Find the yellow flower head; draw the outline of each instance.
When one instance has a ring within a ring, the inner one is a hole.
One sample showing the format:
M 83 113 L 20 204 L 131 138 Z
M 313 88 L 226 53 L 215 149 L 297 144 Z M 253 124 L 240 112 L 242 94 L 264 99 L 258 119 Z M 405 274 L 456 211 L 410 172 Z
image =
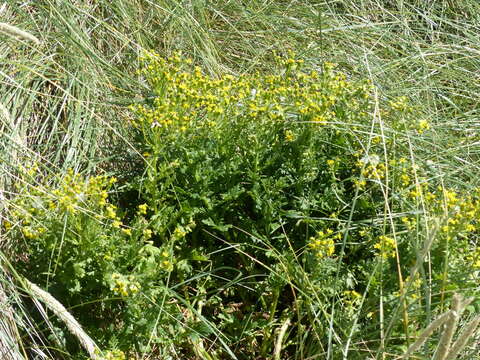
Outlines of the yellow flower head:
M 144 203 L 145 204 L 138 205 L 138 214 L 141 215 L 146 215 L 148 207 L 148 205 Z
M 386 236 L 381 236 L 378 238 L 378 242 L 374 245 L 374 248 L 378 250 L 378 255 L 385 259 L 387 259 L 391 257 L 395 257 L 396 251 L 396 243 L 394 239 Z

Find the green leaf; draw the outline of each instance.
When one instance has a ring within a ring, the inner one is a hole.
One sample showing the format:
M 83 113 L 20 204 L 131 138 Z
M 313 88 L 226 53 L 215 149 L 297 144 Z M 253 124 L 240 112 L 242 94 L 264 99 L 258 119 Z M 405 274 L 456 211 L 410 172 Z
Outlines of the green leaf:
M 223 232 L 225 232 L 232 228 L 232 225 L 218 224 L 214 222 L 211 218 L 207 218 L 209 219 L 204 219 L 203 218 L 202 223 L 211 227 L 216 230 Z

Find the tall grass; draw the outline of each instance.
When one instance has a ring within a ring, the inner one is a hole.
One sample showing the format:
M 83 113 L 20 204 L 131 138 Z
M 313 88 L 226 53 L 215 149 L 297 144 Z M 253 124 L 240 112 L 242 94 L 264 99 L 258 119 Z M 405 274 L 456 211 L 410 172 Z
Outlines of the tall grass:
M 394 1 L 367 0 L 357 1 L 259 1 L 151 0 L 74 1 L 38 0 L 18 2 L 9 1 L 0 6 L 0 218 L 2 222 L 10 218 L 1 205 L 28 194 L 19 193 L 14 186 L 34 164 L 39 164 L 38 172 L 30 177 L 28 186 L 37 186 L 54 174 L 65 174 L 69 167 L 88 175 L 108 172 L 126 180 L 135 174 L 143 160 L 142 150 L 135 147 L 128 121 L 131 116 L 126 105 L 147 100 L 152 96 L 141 77 L 137 75 L 138 57 L 142 50 L 154 49 L 165 57 L 180 49 L 213 76 L 228 73 L 235 75 L 269 70 L 273 66 L 272 51 L 283 53 L 290 48 L 311 67 L 318 67 L 326 61 L 333 62 L 352 79 L 370 79 L 375 86 L 378 109 L 399 96 L 406 96 L 418 116 L 427 120 L 433 128 L 425 135 L 417 137 L 393 132 L 383 123 L 381 111 L 371 114 L 378 126 L 375 130 L 363 129 L 375 137 L 399 142 L 411 162 L 428 168 L 429 180 L 445 188 L 454 188 L 467 194 L 479 186 L 480 124 L 477 94 L 480 90 L 480 43 L 479 36 L 480 4 L 475 0 L 441 1 L 400 0 Z M 335 332 L 335 316 L 330 316 L 328 325 L 322 325 L 329 338 L 327 348 L 317 348 L 313 339 L 323 337 L 315 327 L 293 331 L 297 359 L 333 358 L 335 349 L 341 349 L 339 358 L 387 358 L 392 327 L 409 314 L 400 300 L 395 315 L 389 322 L 381 320 L 378 343 L 353 343 L 361 310 L 341 334 Z M 12 348 L 11 359 L 19 359 L 34 351 L 46 351 L 45 328 L 39 329 L 30 320 L 35 308 L 24 304 L 22 282 L 11 283 L 11 271 L 2 263 L 0 302 L 9 304 L 1 320 L 0 344 Z M 424 226 L 411 236 L 418 238 L 418 255 L 411 266 L 428 280 L 428 243 L 435 235 L 435 227 L 421 205 L 413 211 Z M 290 260 L 280 258 L 278 273 L 292 289 L 296 287 L 293 277 L 304 277 L 305 287 L 298 290 L 309 304 L 321 303 L 306 273 L 292 273 Z M 280 358 L 292 325 L 288 317 L 280 323 L 270 324 L 271 343 L 275 344 L 273 358 Z M 428 328 L 438 314 L 431 313 L 433 294 L 425 287 L 423 299 L 425 314 L 421 328 Z M 388 209 L 389 189 L 385 188 L 383 217 L 372 219 L 372 223 L 387 223 L 403 215 Z M 319 316 L 313 322 L 339 311 L 333 299 L 330 306 L 318 309 Z M 214 358 L 201 341 L 195 345 L 198 358 Z M 476 337 L 473 345 L 462 353 L 465 360 L 474 358 L 479 341 Z M 12 241 L 4 234 L 0 234 L 2 251 L 11 251 Z M 380 318 L 387 299 L 380 298 L 378 305 Z M 55 316 L 46 311 L 45 324 Z M 424 356 L 430 356 L 432 349 L 424 346 Z M 360 308 L 372 306 L 361 298 Z M 404 288 L 407 293 L 411 284 L 407 281 Z M 29 338 L 18 334 L 27 330 Z M 349 242 L 348 231 L 342 241 Z M 351 228 L 361 226 L 351 221 Z

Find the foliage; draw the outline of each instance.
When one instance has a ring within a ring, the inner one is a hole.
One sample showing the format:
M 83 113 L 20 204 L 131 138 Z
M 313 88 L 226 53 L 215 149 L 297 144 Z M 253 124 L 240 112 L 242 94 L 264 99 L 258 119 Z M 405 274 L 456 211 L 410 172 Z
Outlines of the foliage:
M 178 55 L 166 61 L 154 53 L 146 53 L 143 73 L 155 96 L 151 103 L 132 107 L 137 116 L 131 121 L 147 160 L 145 174 L 136 182 L 140 201 L 148 204 L 155 246 L 169 248 L 172 258 L 171 281 L 183 282 L 187 277 L 195 292 L 185 291 L 185 297 L 201 301 L 204 314 L 214 314 L 219 301 L 224 304 L 233 301 L 255 313 L 268 313 L 268 323 L 252 322 L 250 330 L 260 343 L 260 355 L 271 353 L 272 339 L 267 333 L 282 317 L 282 312 L 295 307 L 304 314 L 297 322 L 298 329 L 310 320 L 317 324 L 335 297 L 343 293 L 344 320 L 338 312 L 336 323 L 349 328 L 348 308 L 360 305 L 359 292 L 365 292 L 363 301 L 369 303 L 382 292 L 393 300 L 405 294 L 405 279 L 411 260 L 427 241 L 420 238 L 411 239 L 403 229 L 416 223 L 408 217 L 374 224 L 374 218 L 387 215 L 381 203 L 390 203 L 389 213 L 398 211 L 413 212 L 397 197 L 406 194 L 411 204 L 422 199 L 424 211 L 443 223 L 458 223 L 466 233 L 474 232 L 478 201 L 472 197 L 460 201 L 469 212 L 452 213 L 448 209 L 459 205 L 453 191 L 445 190 L 455 203 L 445 208 L 432 192 L 433 185 L 422 177 L 422 168 L 406 166 L 406 158 L 395 159 L 395 153 L 401 153 L 403 139 L 382 139 L 360 130 L 378 126 L 369 118 L 372 111 L 368 83 L 349 82 L 328 63 L 320 73 L 302 70 L 302 62 L 291 58 L 279 61 L 278 75 L 250 75 L 214 78 L 206 75 Z M 425 120 L 408 123 L 414 111 L 403 97 L 389 103 L 383 113 L 392 123 L 388 130 L 421 134 L 430 128 Z M 454 284 L 475 286 L 475 280 L 469 276 L 469 267 L 461 264 L 462 256 L 457 254 L 458 264 L 452 266 L 444 261 L 443 241 L 436 241 L 433 273 L 460 273 Z M 256 280 L 250 291 L 242 290 L 237 283 L 225 295 L 217 292 L 233 282 L 230 268 L 234 263 L 241 278 Z M 322 293 L 322 297 L 316 297 L 314 310 L 298 305 L 298 299 L 313 291 Z M 234 337 L 241 329 L 234 323 L 227 327 L 223 318 L 217 324 L 223 335 Z M 403 299 L 404 333 L 407 337 L 409 329 L 408 303 Z M 475 248 L 475 244 L 468 242 L 448 248 L 449 256 L 455 257 L 456 249 Z M 408 291 L 420 290 L 421 281 L 412 282 L 407 277 Z M 445 292 L 446 280 L 430 285 L 441 294 Z M 289 274 L 302 273 L 300 280 L 280 275 L 285 272 Z M 351 230 L 353 224 L 370 224 L 359 231 Z M 209 277 L 211 269 L 225 269 L 214 278 Z M 433 229 L 428 216 L 424 220 L 427 233 Z M 442 239 L 447 228 L 444 224 L 437 235 Z M 375 154 L 383 150 L 388 161 Z M 386 189 L 392 189 L 392 196 L 385 194 Z M 287 291 L 294 296 L 280 296 Z M 391 311 L 398 305 L 393 301 Z
M 0 117 L 1 124 L 0 231 L 3 249 L 21 273 L 52 293 L 67 306 L 105 350 L 104 358 L 126 358 L 148 353 L 161 358 L 297 358 L 331 358 L 399 357 L 449 306 L 453 291 L 478 298 L 479 224 L 477 100 L 478 4 L 469 0 L 429 4 L 415 0 L 392 2 L 362 0 L 327 3 L 288 1 L 156 1 L 65 2 L 37 1 L 0 5 L 1 20 L 29 31 L 16 37 L 2 33 Z M 42 320 L 23 297 L 20 283 L 14 301 L 22 311 L 22 329 L 38 320 L 23 351 L 51 348 L 53 359 L 78 356 L 62 326 L 40 310 Z M 145 53 L 137 75 L 137 51 L 149 47 L 167 55 L 180 48 L 192 61 L 179 55 L 166 59 L 154 53 Z M 413 356 L 431 358 L 440 340 L 434 334 Z M 301 59 L 271 57 L 271 50 L 295 49 Z M 120 179 L 117 183 L 104 175 L 106 167 Z M 469 316 L 479 308 L 477 299 L 466 310 Z M 43 163 L 38 168 L 24 169 L 24 163 Z M 324 60 L 339 63 L 335 69 Z
M 319 265 L 311 255 L 315 252 L 319 261 L 323 257 L 331 258 L 334 253 L 333 239 L 338 240 L 343 229 L 338 220 L 347 216 L 355 195 L 352 170 L 359 145 L 351 132 L 336 128 L 335 124 L 366 124 L 370 108 L 368 83 L 347 82 L 343 74 L 334 72 L 328 63 L 322 71 L 301 71 L 302 61 L 291 58 L 280 60 L 277 75 L 253 75 L 213 77 L 204 75 L 199 67 L 192 69 L 189 59 L 184 60 L 178 55 L 168 61 L 151 52 L 145 56 L 143 73 L 155 96 L 152 103 L 133 107 L 137 115 L 131 122 L 136 129 L 147 159 L 145 175 L 136 182 L 141 202 L 147 203 L 151 212 L 150 221 L 156 246 L 171 249 L 173 258 L 172 279 L 180 280 L 204 273 L 189 286 L 205 288 L 206 294 L 185 294 L 186 298 L 193 296 L 204 303 L 204 313 L 214 313 L 218 301 L 224 303 L 235 302 L 255 313 L 267 313 L 271 323 L 278 312 L 291 306 L 293 299 L 279 301 L 278 297 L 286 291 L 287 281 L 275 274 L 268 275 L 264 270 L 277 267 L 280 259 L 293 256 L 308 269 Z M 319 231 L 326 231 L 330 238 L 327 251 L 309 251 L 307 239 Z M 205 295 L 234 282 L 234 275 L 242 280 L 224 294 Z M 233 336 L 240 330 L 235 323 L 227 327 L 222 326 L 224 335 Z M 367 206 L 354 217 L 361 219 L 374 213 L 373 206 Z M 245 279 L 256 279 L 251 291 L 245 291 L 240 286 Z M 212 269 L 223 269 L 213 278 L 207 275 Z M 260 351 L 267 351 L 265 342 Z M 259 326 L 252 323 L 252 331 Z M 273 296 L 273 305 L 267 300 Z M 264 335 L 266 341 L 272 340 Z
M 301 350 L 310 357 L 327 347 L 331 331 L 355 340 L 360 329 L 379 315 L 372 308 L 380 295 L 385 299 L 382 306 L 390 325 L 388 331 L 405 340 L 393 343 L 393 347 L 408 345 L 409 334 L 417 331 L 421 317 L 419 301 L 426 276 L 421 253 L 431 251 L 429 292 L 439 294 L 431 313 L 440 312 L 448 299 L 447 292 L 476 285 L 469 269 L 478 267 L 478 250 L 470 235 L 476 233 L 480 208 L 478 195 L 462 198 L 454 190 L 436 189 L 424 176 L 424 171 L 393 155 L 402 151 L 402 138 L 391 141 L 372 134 L 378 124 L 371 121 L 372 106 L 369 83 L 348 81 L 328 63 L 319 71 L 302 69 L 302 60 L 277 58 L 277 75 L 208 76 L 179 54 L 166 60 L 154 53 L 145 53 L 141 72 L 155 95 L 145 104 L 132 106 L 131 125 L 146 162 L 143 175 L 128 182 L 116 197 L 138 195 L 121 209 L 108 200 L 108 191 L 117 179 L 100 176 L 84 178 L 70 170 L 65 176 L 42 180 L 49 185 L 17 187 L 18 193 L 29 193 L 10 204 L 10 221 L 3 224 L 12 238 L 17 238 L 25 258 L 19 268 L 33 280 L 49 289 L 62 303 L 74 309 L 87 328 L 107 345 L 124 351 L 157 352 L 163 356 L 172 356 L 171 344 L 186 356 L 203 354 L 205 343 L 220 341 L 210 352 L 214 356 L 267 356 L 274 352 L 274 330 L 287 320 L 295 325 L 288 334 L 285 353 L 292 357 L 299 349 L 297 339 L 307 336 L 309 345 Z M 429 127 L 424 121 L 408 123 L 409 115 L 415 111 L 401 97 L 387 106 L 383 114 L 391 120 L 391 131 L 424 133 Z M 412 205 L 422 203 L 422 223 L 413 215 Z M 34 177 L 39 168 L 26 168 L 23 177 Z M 326 315 L 338 307 L 334 322 Z M 409 237 L 412 228 L 418 229 L 416 238 Z M 392 214 L 403 212 L 405 216 L 393 219 Z M 380 335 L 370 329 L 372 340 Z M 402 321 L 395 320 L 400 309 Z M 108 326 L 100 326 L 108 318 Z

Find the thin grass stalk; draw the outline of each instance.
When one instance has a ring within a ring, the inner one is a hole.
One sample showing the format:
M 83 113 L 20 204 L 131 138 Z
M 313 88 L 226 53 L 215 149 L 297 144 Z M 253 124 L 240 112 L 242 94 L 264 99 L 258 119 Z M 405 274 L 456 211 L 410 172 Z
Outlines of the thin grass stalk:
M 20 337 L 14 316 L 14 311 L 9 302 L 9 300 L 5 293 L 4 286 L 0 282 L 0 359 L 5 360 L 19 360 L 24 359 L 19 342 Z
M 462 310 L 461 306 L 462 304 L 462 299 L 460 294 L 454 294 L 452 301 L 452 308 L 450 312 L 450 316 L 445 324 L 445 328 L 438 344 L 436 354 L 435 352 L 434 360 L 445 360 L 448 354 L 453 336 L 457 326 L 458 319 Z
M 434 358 L 434 360 L 444 360 L 448 353 L 449 348 L 451 343 L 458 319 L 460 310 L 461 300 L 458 294 L 454 294 L 452 301 L 452 308 L 448 319 L 444 326 L 444 330 L 440 339 Z
M 26 40 L 31 41 L 38 45 L 40 44 L 40 40 L 38 38 L 31 34 L 14 26 L 10 25 L 6 23 L 0 23 L 0 32 L 4 32 L 3 33 L 13 37 L 17 37 Z
M 0 121 L 2 125 L 2 129 L 4 125 L 10 125 L 12 121 L 9 113 L 6 107 L 0 102 Z
M 26 279 L 23 279 L 26 285 L 26 288 L 31 291 L 35 298 L 39 299 L 62 321 L 63 321 L 69 330 L 78 340 L 82 346 L 88 353 L 92 360 L 99 359 L 98 354 L 101 352 L 95 343 L 85 332 L 77 321 L 66 309 L 66 308 L 51 295 Z
M 477 328 L 480 323 L 480 315 L 478 315 L 466 326 L 465 330 L 461 333 L 456 341 L 452 346 L 445 360 L 454 360 L 457 356 L 465 347 L 468 341 L 474 334 Z
M 407 359 L 416 351 L 421 347 L 434 331 L 445 323 L 449 319 L 451 315 L 451 311 L 447 311 L 447 312 L 443 314 L 431 323 L 429 325 L 422 333 L 416 341 L 409 347 L 407 351 L 402 357 L 402 359 Z
M 281 352 L 283 343 L 283 339 L 289 326 L 291 322 L 289 318 L 287 318 L 282 325 L 279 332 L 274 351 L 274 360 L 280 360 L 281 358 Z
M 439 228 L 438 221 L 434 227 L 428 238 L 424 242 L 423 248 L 417 256 L 416 262 L 411 270 L 409 279 L 406 285 L 407 290 L 411 285 L 414 280 L 416 275 L 420 268 L 431 247 Z M 398 315 L 400 305 L 399 307 L 398 305 L 394 312 L 392 321 L 390 323 L 386 331 L 387 337 L 393 329 L 394 321 Z M 383 346 L 377 353 L 376 358 L 378 357 L 381 352 L 383 355 Z

